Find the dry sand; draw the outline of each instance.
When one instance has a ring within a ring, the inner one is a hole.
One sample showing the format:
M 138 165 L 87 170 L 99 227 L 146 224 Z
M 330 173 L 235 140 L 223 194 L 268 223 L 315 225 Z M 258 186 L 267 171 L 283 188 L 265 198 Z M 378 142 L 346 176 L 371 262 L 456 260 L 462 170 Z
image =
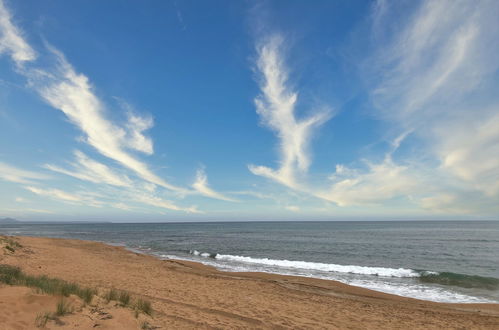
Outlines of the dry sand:
M 24 272 L 35 275 L 43 274 L 103 290 L 110 288 L 115 288 L 129 291 L 135 298 L 140 297 L 151 300 L 154 311 L 150 324 L 165 329 L 179 328 L 184 329 L 203 328 L 226 329 L 256 328 L 273 329 L 285 328 L 310 329 L 499 329 L 499 304 L 452 304 L 434 303 L 391 295 L 346 285 L 333 281 L 258 273 L 234 273 L 224 272 L 196 263 L 171 260 L 163 261 L 151 256 L 134 253 L 123 248 L 87 241 L 42 238 L 18 237 L 19 242 L 25 247 L 13 253 L 4 249 L 0 253 L 0 263 L 19 266 Z M 30 289 L 2 286 L 0 290 L 0 329 L 33 329 L 36 314 L 43 310 L 42 306 L 55 305 L 57 297 L 38 295 Z M 64 327 L 52 322 L 47 326 L 56 329 L 91 328 L 98 322 L 97 329 L 137 329 L 143 317 L 135 318 L 131 310 L 97 303 L 98 307 L 113 318 L 100 321 L 98 313 L 92 313 L 92 306 L 81 307 L 71 315 L 61 318 Z

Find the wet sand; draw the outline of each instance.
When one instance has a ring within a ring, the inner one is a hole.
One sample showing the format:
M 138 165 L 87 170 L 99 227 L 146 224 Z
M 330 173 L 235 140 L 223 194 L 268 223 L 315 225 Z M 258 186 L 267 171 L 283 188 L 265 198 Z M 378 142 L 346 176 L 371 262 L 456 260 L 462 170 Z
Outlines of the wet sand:
M 165 329 L 190 329 L 194 328 L 209 329 L 261 328 L 266 329 L 292 328 L 309 329 L 499 329 L 499 304 L 449 304 L 429 302 L 382 293 L 347 285 L 334 281 L 260 273 L 240 273 L 222 272 L 208 266 L 192 262 L 173 260 L 160 260 L 152 256 L 135 253 L 122 248 L 95 242 L 74 240 L 24 237 L 16 237 L 23 247 L 13 253 L 4 249 L 0 253 L 0 263 L 18 266 L 27 274 L 55 277 L 104 291 L 110 288 L 126 290 L 134 297 L 140 297 L 151 301 L 154 312 L 150 324 Z M 33 312 L 19 302 L 23 294 L 2 294 L 10 287 L 0 286 L 0 306 L 12 306 L 18 303 L 17 314 L 28 313 L 34 319 Z M 112 320 L 122 329 L 137 329 L 139 323 L 130 312 L 118 310 Z M 86 329 L 88 325 L 75 325 L 68 322 L 64 327 Z M 10 317 L 0 310 L 0 322 Z M 105 327 L 104 321 L 98 326 Z M 61 327 L 53 323 L 55 329 Z M 109 323 L 109 328 L 115 327 Z

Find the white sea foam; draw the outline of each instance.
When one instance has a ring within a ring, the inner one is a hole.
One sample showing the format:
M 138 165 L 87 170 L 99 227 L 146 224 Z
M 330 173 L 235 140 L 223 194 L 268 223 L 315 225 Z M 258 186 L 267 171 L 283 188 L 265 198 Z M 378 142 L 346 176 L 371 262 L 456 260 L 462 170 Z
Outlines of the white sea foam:
M 212 266 L 224 271 L 241 272 L 265 272 L 286 275 L 300 276 L 339 281 L 351 285 L 402 296 L 438 302 L 483 303 L 497 303 L 497 300 L 474 296 L 464 293 L 456 292 L 455 290 L 414 282 L 420 275 L 416 271 L 409 269 L 399 269 L 376 267 L 350 266 L 299 261 L 279 260 L 264 258 L 255 258 L 239 256 L 203 253 L 192 249 L 189 254 L 204 257 L 200 259 L 185 258 L 173 255 L 161 255 L 162 258 L 200 261 L 204 264 Z M 428 273 L 439 274 L 432 271 L 426 271 Z M 369 275 L 379 275 L 371 277 Z
M 202 252 L 200 252 L 196 250 L 191 250 L 190 253 L 196 256 L 207 257 L 205 258 L 212 256 L 210 253 Z
M 261 258 L 257 258 L 233 255 L 213 254 L 191 250 L 190 254 L 201 258 L 196 260 L 224 271 L 247 272 L 266 272 L 287 275 L 301 276 L 339 281 L 347 284 L 402 296 L 432 301 L 441 302 L 482 303 L 497 302 L 496 300 L 473 296 L 463 292 L 458 292 L 450 288 L 446 288 L 415 282 L 420 275 L 434 274 L 438 276 L 439 272 L 429 271 L 419 272 L 411 269 L 399 268 L 372 267 L 352 265 L 341 265 L 335 264 Z M 175 258 L 175 256 L 167 256 Z
M 397 277 L 401 278 L 414 277 L 419 277 L 420 275 L 417 271 L 410 269 L 398 268 L 372 267 L 352 265 L 343 265 L 302 261 L 280 260 L 265 258 L 256 258 L 244 256 L 217 254 L 214 256 L 217 260 L 232 261 L 241 263 L 279 267 L 290 269 L 298 269 L 319 271 L 326 272 L 331 272 L 357 274 L 364 275 L 371 275 L 387 277 Z M 212 256 L 208 253 L 201 253 L 198 251 L 194 250 L 190 253 L 197 256 L 208 257 Z

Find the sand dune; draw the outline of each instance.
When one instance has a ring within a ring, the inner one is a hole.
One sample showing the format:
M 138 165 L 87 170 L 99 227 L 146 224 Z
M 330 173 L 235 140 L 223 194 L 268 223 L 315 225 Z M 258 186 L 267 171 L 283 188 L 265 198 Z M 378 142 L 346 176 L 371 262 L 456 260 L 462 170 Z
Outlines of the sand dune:
M 150 323 L 157 327 L 182 329 L 203 328 L 229 329 L 240 328 L 367 329 L 499 329 L 499 304 L 447 304 L 427 302 L 380 293 L 331 281 L 260 273 L 235 273 L 221 272 L 206 266 L 190 262 L 170 260 L 162 261 L 151 256 L 134 253 L 121 248 L 94 242 L 58 239 L 19 237 L 19 242 L 24 246 L 13 254 L 9 251 L 0 252 L 0 263 L 18 266 L 28 274 L 42 274 L 97 288 L 102 291 L 112 287 L 129 291 L 135 297 L 141 297 L 152 302 L 154 313 Z M 0 290 L 0 306 L 10 306 L 0 314 L 1 329 L 23 329 L 34 324 L 21 314 L 30 314 L 32 319 L 43 305 L 55 304 L 55 297 L 34 295 L 29 289 L 2 286 Z M 101 327 L 128 329 L 137 329 L 140 324 L 131 311 L 123 308 L 109 311 L 113 315 L 112 322 L 102 323 Z M 86 329 L 92 326 L 79 320 L 72 323 L 71 318 L 82 320 L 91 314 L 88 308 L 67 317 L 66 327 Z

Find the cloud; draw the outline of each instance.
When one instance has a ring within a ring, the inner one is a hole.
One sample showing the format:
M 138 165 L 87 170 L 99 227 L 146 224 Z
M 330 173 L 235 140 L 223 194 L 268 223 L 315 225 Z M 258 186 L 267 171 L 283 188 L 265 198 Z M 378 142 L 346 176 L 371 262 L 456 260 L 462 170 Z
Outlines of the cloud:
M 287 68 L 285 66 L 282 51 L 284 39 L 279 35 L 273 35 L 264 40 L 257 48 L 258 57 L 257 67 L 261 75 L 259 83 L 261 93 L 255 100 L 256 108 L 263 124 L 275 132 L 280 142 L 280 166 L 277 170 L 264 166 L 249 165 L 251 173 L 269 178 L 289 187 L 298 188 L 297 175 L 306 173 L 310 163 L 308 147 L 314 129 L 328 120 L 331 116 L 331 111 L 323 109 L 304 119 L 297 119 L 295 111 L 298 94 L 289 87 Z
M 0 53 L 8 53 L 18 66 L 27 61 L 31 61 L 35 59 L 36 55 L 34 51 L 22 37 L 21 33 L 17 27 L 12 22 L 12 18 L 9 12 L 5 6 L 2 0 L 0 0 Z
M 129 113 L 128 122 L 122 127 L 112 122 L 105 117 L 105 108 L 102 102 L 94 93 L 88 78 L 84 75 L 77 73 L 61 52 L 52 47 L 46 45 L 56 61 L 56 67 L 50 70 L 36 68 L 19 71 L 28 78 L 31 87 L 35 89 L 47 103 L 63 112 L 71 122 L 81 129 L 85 136 L 84 140 L 104 156 L 114 160 L 133 171 L 142 179 L 171 190 L 182 191 L 183 189 L 170 184 L 153 173 L 146 164 L 140 161 L 125 149 L 130 149 L 149 154 L 153 153 L 152 141 L 143 135 L 144 131 L 150 128 L 153 124 L 151 117 L 142 117 L 135 114 Z M 2 36 L 0 45 L 4 51 L 8 50 L 12 58 L 17 62 L 35 60 L 34 52 L 28 44 L 22 37 L 18 29 L 12 24 L 10 14 L 0 1 L 0 25 Z
M 452 124 L 436 127 L 434 130 L 438 138 L 438 143 L 435 147 L 434 151 L 441 161 L 441 168 L 451 173 L 461 180 L 467 183 L 473 188 L 484 193 L 488 197 L 499 196 L 499 152 L 499 104 L 496 110 L 497 114 L 490 117 L 478 118 L 470 119 L 466 121 L 460 120 Z
M 126 176 L 115 173 L 109 167 L 90 158 L 80 151 L 75 151 L 76 163 L 72 163 L 72 169 L 66 169 L 53 165 L 48 164 L 44 166 L 47 169 L 83 180 L 95 183 L 103 183 L 120 187 L 131 187 L 132 181 Z
M 138 115 L 136 110 L 127 102 L 121 98 L 114 97 L 118 102 L 121 107 L 127 112 L 127 122 L 125 125 L 127 129 L 126 144 L 128 148 L 136 150 L 149 155 L 153 155 L 153 143 L 150 137 L 145 136 L 143 132 L 153 127 L 154 123 L 153 119 L 150 115 L 142 116 Z
M 152 117 L 142 117 L 129 113 L 128 116 L 128 121 L 126 125 L 127 128 L 128 138 L 126 139 L 127 143 L 127 147 L 150 155 L 153 154 L 153 144 L 151 139 L 143 135 L 143 132 L 149 129 L 153 126 L 153 121 Z
M 33 180 L 45 180 L 49 178 L 48 176 L 35 172 L 23 170 L 7 164 L 0 161 L 0 180 L 12 182 L 25 184 L 29 184 L 33 183 Z
M 160 208 L 168 209 L 178 211 L 183 211 L 189 213 L 203 213 L 196 208 L 198 207 L 193 206 L 185 208 L 177 206 L 171 201 L 163 199 L 154 195 L 145 193 L 135 192 L 133 195 L 133 200 L 149 205 L 154 206 Z
M 320 192 L 316 194 L 319 197 L 335 203 L 340 206 L 363 205 L 373 205 L 380 204 L 399 196 L 407 196 L 421 190 L 420 182 L 416 178 L 407 166 L 402 166 L 394 163 L 390 156 L 387 156 L 382 163 L 367 163 L 368 168 L 366 171 L 362 171 L 351 169 L 341 165 L 336 165 L 336 171 L 330 178 L 333 183 L 330 189 L 324 192 Z
M 196 179 L 193 185 L 191 186 L 195 189 L 194 190 L 198 192 L 202 195 L 213 198 L 232 202 L 236 202 L 238 200 L 233 199 L 211 189 L 208 185 L 208 180 L 204 170 L 199 168 L 196 174 Z
M 103 155 L 114 160 L 133 171 L 141 178 L 159 186 L 176 191 L 182 191 L 183 189 L 170 184 L 153 173 L 146 164 L 140 161 L 125 150 L 128 148 L 152 154 L 152 146 L 149 140 L 142 135 L 143 131 L 152 125 L 152 120 L 134 116 L 130 116 L 125 128 L 119 126 L 104 117 L 105 110 L 101 101 L 95 95 L 86 75 L 76 73 L 60 51 L 52 49 L 52 53 L 56 56 L 58 65 L 54 72 L 45 72 L 33 74 L 29 74 L 30 83 L 50 105 L 64 113 L 68 119 L 85 133 L 85 141 Z
M 440 202 L 444 210 L 463 209 L 458 203 L 470 204 L 471 195 L 488 200 L 489 206 L 479 203 L 476 212 L 493 209 L 499 198 L 499 100 L 497 96 L 499 61 L 497 61 L 499 24 L 495 13 L 499 12 L 499 3 L 495 1 L 461 2 L 445 1 L 423 1 L 411 15 L 401 15 L 401 8 L 394 6 L 375 5 L 374 10 L 373 33 L 375 37 L 374 56 L 367 61 L 365 73 L 369 75 L 371 97 L 380 118 L 402 131 L 409 131 L 427 146 L 426 153 L 421 155 L 418 166 L 433 167 L 433 186 L 440 186 L 440 191 L 433 196 L 424 197 L 421 201 L 423 207 L 435 209 Z M 399 27 L 395 32 L 385 27 L 395 25 Z
M 155 194 L 156 186 L 163 187 L 180 195 L 199 194 L 210 197 L 230 201 L 234 200 L 216 192 L 208 186 L 206 174 L 199 172 L 193 186 L 197 190 L 191 190 L 173 185 L 156 175 L 145 162 L 141 161 L 133 152 L 140 152 L 151 156 L 154 151 L 152 139 L 144 133 L 154 125 L 152 116 L 139 114 L 126 102 L 117 98 L 122 108 L 126 110 L 127 120 L 121 124 L 107 118 L 105 105 L 95 92 L 87 76 L 77 72 L 60 51 L 47 44 L 46 46 L 52 64 L 42 67 L 33 65 L 28 68 L 22 68 L 17 71 L 28 79 L 29 84 L 48 104 L 64 113 L 71 123 L 80 129 L 84 134 L 81 140 L 91 146 L 102 155 L 120 164 L 130 170 L 145 182 L 134 182 L 127 176 L 120 173 L 108 166 L 91 158 L 79 151 L 75 152 L 76 161 L 72 163 L 70 169 L 52 164 L 46 164 L 44 168 L 83 180 L 98 184 L 102 183 L 123 188 L 125 198 L 152 206 L 174 210 L 181 210 L 189 212 L 200 212 L 194 207 L 181 207 Z M 3 37 L 0 50 L 7 52 L 17 62 L 35 60 L 34 52 L 11 21 L 8 11 L 2 5 L 0 8 L 2 33 Z M 30 186 L 28 190 L 38 194 L 69 202 L 92 202 L 88 197 L 53 189 L 43 189 Z M 25 178 L 39 178 L 31 173 L 8 170 L 0 178 L 31 184 L 33 183 Z M 123 209 L 123 204 L 115 201 L 107 204 Z M 94 201 L 94 205 L 104 203 Z
M 84 200 L 86 199 L 81 196 L 56 189 L 44 189 L 31 186 L 27 186 L 24 188 L 35 194 L 42 196 L 50 197 L 51 198 L 69 202 L 81 202 L 86 201 Z

